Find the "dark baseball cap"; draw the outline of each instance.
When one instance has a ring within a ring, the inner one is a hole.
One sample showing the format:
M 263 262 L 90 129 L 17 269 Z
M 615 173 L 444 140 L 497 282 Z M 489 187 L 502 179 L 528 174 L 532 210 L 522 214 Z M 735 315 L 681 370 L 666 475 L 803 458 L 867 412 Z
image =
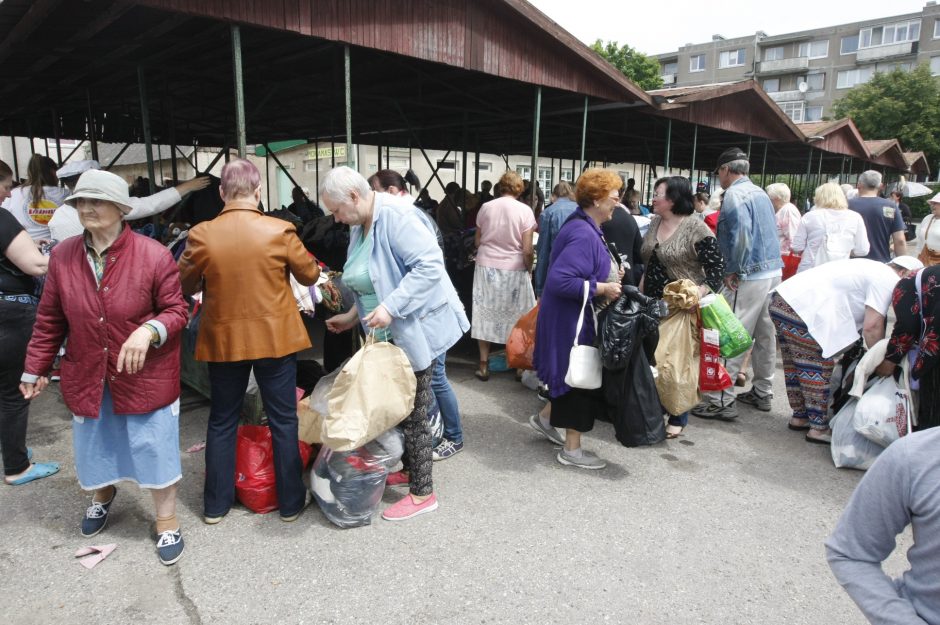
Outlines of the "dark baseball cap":
M 748 155 L 739 148 L 735 147 L 726 150 L 719 156 L 714 173 L 722 166 L 730 162 L 738 160 L 749 160 Z

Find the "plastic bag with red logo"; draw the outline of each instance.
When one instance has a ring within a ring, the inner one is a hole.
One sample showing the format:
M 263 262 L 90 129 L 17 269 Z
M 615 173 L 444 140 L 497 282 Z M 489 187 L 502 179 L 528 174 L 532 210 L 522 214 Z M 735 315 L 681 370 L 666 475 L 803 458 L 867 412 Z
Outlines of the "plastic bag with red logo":
M 236 451 L 236 496 L 241 503 L 254 512 L 262 514 L 278 509 L 278 505 L 275 481 L 273 444 L 270 430 L 267 426 L 257 425 L 243 425 L 238 427 Z M 309 463 L 312 453 L 312 447 L 302 441 L 298 441 L 303 469 Z
M 720 391 L 732 387 L 732 381 L 728 373 L 720 363 L 719 331 L 702 327 L 701 332 L 700 366 L 699 387 L 702 392 Z

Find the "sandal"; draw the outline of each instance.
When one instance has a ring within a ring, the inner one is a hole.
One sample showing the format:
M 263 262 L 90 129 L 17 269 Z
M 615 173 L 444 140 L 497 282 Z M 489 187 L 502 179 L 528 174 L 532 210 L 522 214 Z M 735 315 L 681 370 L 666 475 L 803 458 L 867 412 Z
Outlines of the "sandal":
M 670 425 L 666 425 L 666 439 L 676 439 L 681 435 L 685 428 L 684 426 Z
M 806 431 L 810 429 L 810 423 L 808 418 L 791 417 L 788 423 L 788 429 L 795 431 Z
M 490 371 L 489 373 L 488 361 L 480 361 L 478 370 L 476 370 L 474 374 L 476 378 L 482 381 L 486 381 L 489 379 Z
M 5 480 L 8 485 L 22 485 L 35 480 L 51 476 L 59 471 L 59 467 L 58 463 L 50 462 L 52 463 L 33 463 L 28 470 L 17 479 L 12 481 Z
M 810 430 L 805 436 L 806 442 L 815 443 L 813 444 L 830 445 L 831 443 L 831 431 L 827 430 Z M 816 431 L 817 435 L 812 436 L 809 434 Z

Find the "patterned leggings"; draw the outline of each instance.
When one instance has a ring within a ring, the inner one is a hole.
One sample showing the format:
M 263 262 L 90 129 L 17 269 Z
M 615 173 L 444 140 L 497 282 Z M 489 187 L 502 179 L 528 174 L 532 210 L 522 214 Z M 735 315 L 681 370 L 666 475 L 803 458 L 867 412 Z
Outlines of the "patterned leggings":
M 432 366 L 415 373 L 417 384 L 415 401 L 413 411 L 401 424 L 404 436 L 404 455 L 402 459 L 404 470 L 409 471 L 411 495 L 426 496 L 433 493 L 432 472 L 433 461 L 432 454 L 432 438 L 428 420 L 428 410 L 433 392 L 430 387 L 433 364 Z
M 793 418 L 809 419 L 811 428 L 824 430 L 828 428 L 828 410 L 830 394 L 830 383 L 835 361 L 823 357 L 821 347 L 810 334 L 805 323 L 783 298 L 774 292 L 769 308 L 772 320 L 775 326 L 782 355 L 788 401 L 793 413 Z

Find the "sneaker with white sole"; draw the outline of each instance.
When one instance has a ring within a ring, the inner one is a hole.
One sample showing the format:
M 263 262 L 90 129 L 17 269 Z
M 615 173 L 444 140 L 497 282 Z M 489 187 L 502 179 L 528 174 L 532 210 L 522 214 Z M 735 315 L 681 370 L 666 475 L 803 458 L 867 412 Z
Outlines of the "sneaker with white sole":
M 156 545 L 157 552 L 161 563 L 168 566 L 176 563 L 182 556 L 184 548 L 184 542 L 179 529 L 163 531 L 157 538 Z
M 97 502 L 93 500 L 91 505 L 87 508 L 81 525 L 81 533 L 83 537 L 91 537 L 96 535 L 102 531 L 107 526 L 109 510 L 116 496 L 116 486 L 111 498 L 108 502 Z
M 580 456 L 575 456 L 571 454 L 564 447 L 556 456 L 558 462 L 564 465 L 573 466 L 584 469 L 591 470 L 597 470 L 605 468 L 607 463 L 593 453 L 582 450 Z
M 732 421 L 738 418 L 738 413 L 735 404 L 733 403 L 726 406 L 722 406 L 715 404 L 699 405 L 691 410 L 691 414 L 700 418 L 725 421 Z
M 737 395 L 736 400 L 756 408 L 761 411 L 768 412 L 772 409 L 772 396 L 761 396 L 753 389 L 748 391 Z
M 446 459 L 463 450 L 464 442 L 455 442 L 444 438 L 439 445 L 433 449 L 432 455 L 433 461 L 438 461 Z
M 425 513 L 432 512 L 438 508 L 438 502 L 435 494 L 421 502 L 416 502 L 410 493 L 402 499 L 385 510 L 382 514 L 382 518 L 388 521 L 403 521 Z
M 534 414 L 529 419 L 529 424 L 534 430 L 553 443 L 560 445 L 564 445 L 564 439 L 558 432 L 556 428 L 550 426 L 546 428 L 543 424 L 538 414 Z

